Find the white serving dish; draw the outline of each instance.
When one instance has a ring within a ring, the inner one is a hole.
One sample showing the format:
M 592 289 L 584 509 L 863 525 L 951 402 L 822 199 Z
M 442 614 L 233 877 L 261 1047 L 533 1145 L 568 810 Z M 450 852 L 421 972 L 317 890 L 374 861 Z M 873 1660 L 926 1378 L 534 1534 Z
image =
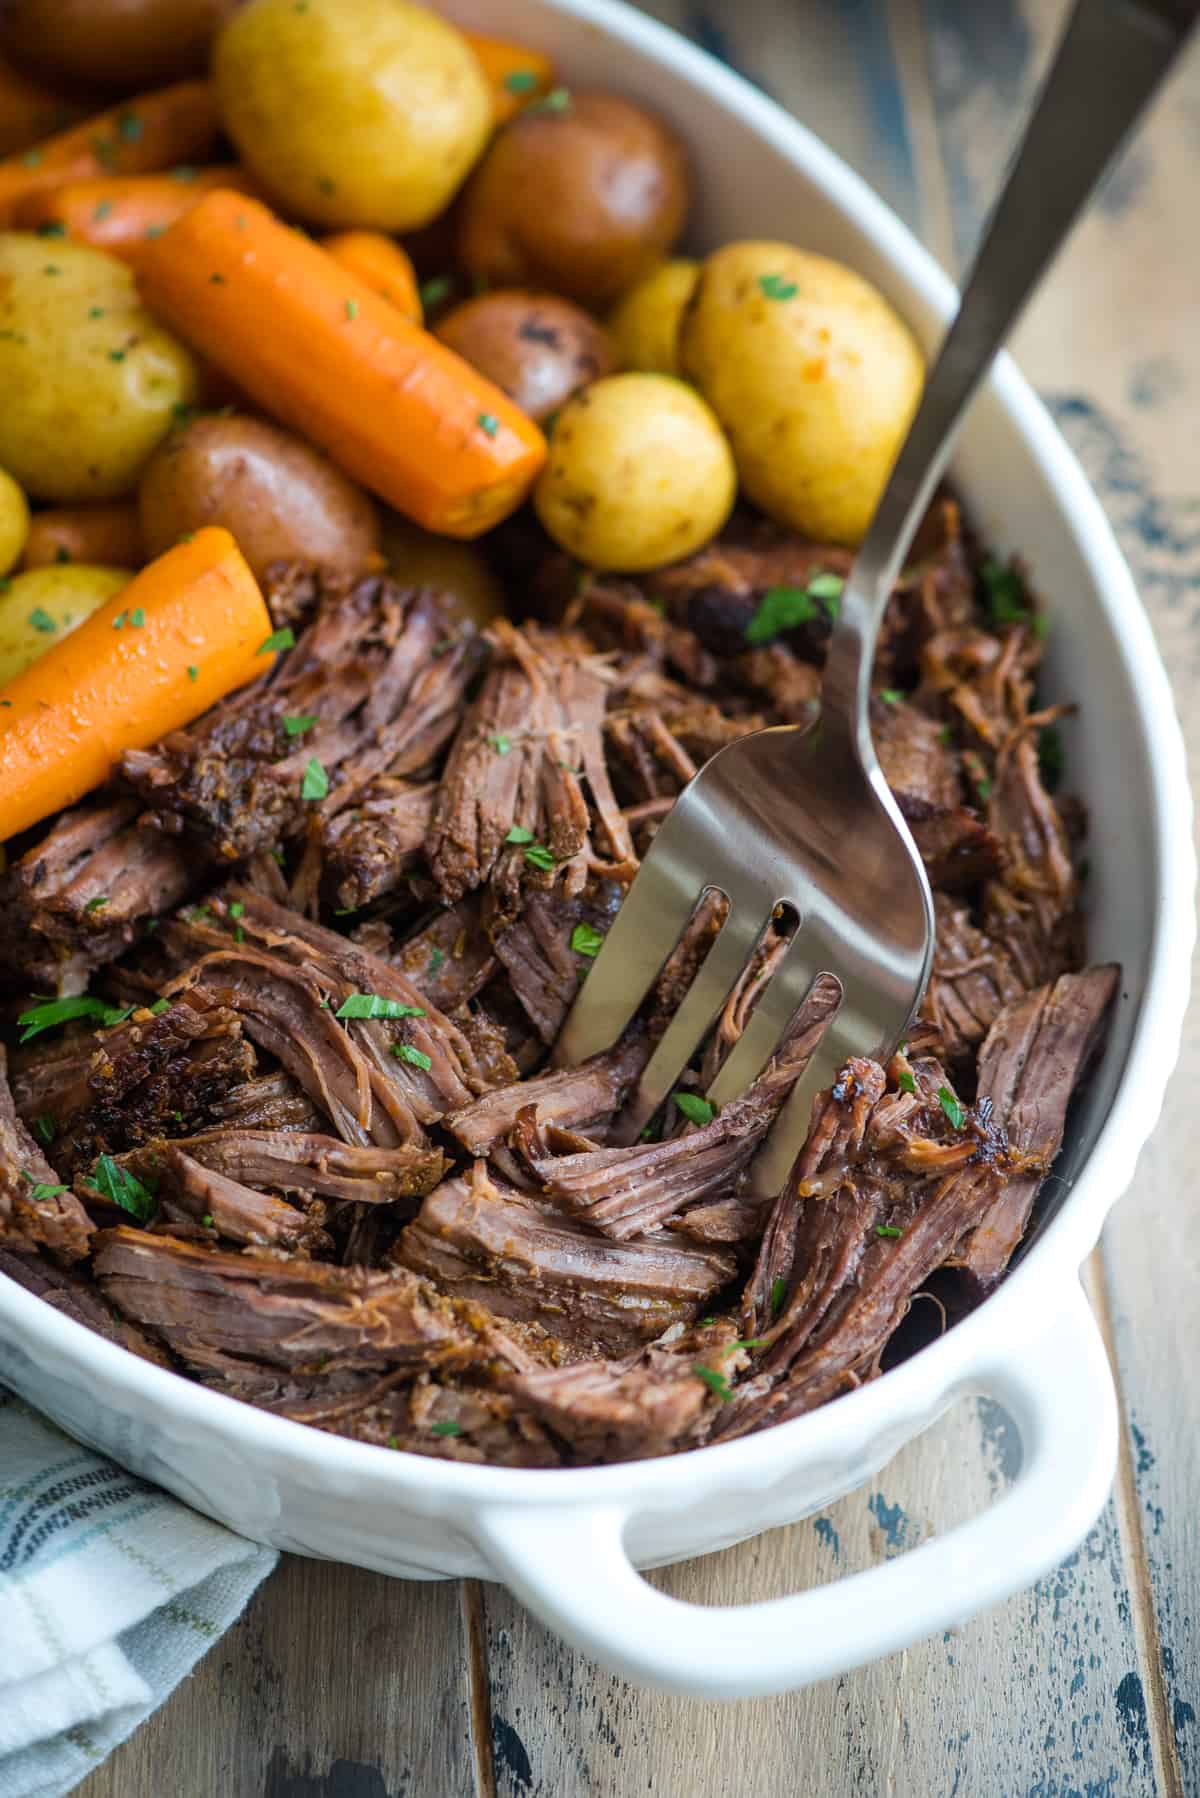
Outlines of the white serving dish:
M 1151 629 L 1097 500 L 1036 397 L 1003 358 L 968 420 L 954 474 L 991 541 L 1022 552 L 1054 616 L 1046 686 L 1083 704 L 1068 734 L 1069 774 L 1091 804 L 1090 954 L 1124 966 L 1116 1026 L 1057 1169 L 1063 1178 L 1031 1248 L 1000 1289 L 964 1322 L 881 1379 L 811 1415 L 740 1441 L 643 1464 L 557 1472 L 463 1466 L 354 1444 L 254 1410 L 126 1355 L 0 1277 L 0 1378 L 77 1435 L 250 1538 L 415 1579 L 467 1575 L 504 1580 L 542 1620 L 582 1650 L 630 1677 L 685 1694 L 723 1698 L 772 1692 L 840 1672 L 956 1623 L 1035 1580 L 1077 1544 L 1103 1505 L 1115 1466 L 1118 1413 L 1103 1349 L 1078 1274 L 1154 1123 L 1179 1044 L 1194 933 L 1191 810 L 1181 735 Z M 886 207 L 834 156 L 777 106 L 680 38 L 614 0 L 455 0 L 445 9 L 462 20 L 548 49 L 570 83 L 611 86 L 662 109 L 691 143 L 699 175 L 696 244 L 755 235 L 783 237 L 844 259 L 881 286 L 930 346 L 955 303 L 951 285 Z M 819 1509 L 869 1477 L 964 1392 L 990 1393 L 1011 1412 L 1021 1432 L 1022 1463 L 1013 1483 L 985 1513 L 908 1553 L 833 1585 L 748 1607 L 704 1610 L 654 1591 L 634 1570 L 714 1550 Z

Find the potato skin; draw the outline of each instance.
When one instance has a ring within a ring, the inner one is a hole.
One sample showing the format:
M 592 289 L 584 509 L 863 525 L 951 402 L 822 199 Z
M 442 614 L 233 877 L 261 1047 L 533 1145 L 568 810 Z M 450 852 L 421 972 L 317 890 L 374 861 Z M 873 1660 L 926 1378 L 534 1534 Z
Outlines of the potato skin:
M 0 686 L 8 682 L 52 648 L 133 578 L 129 570 L 82 564 L 40 567 L 14 575 L 0 594 Z
M 6 576 L 21 557 L 27 543 L 30 526 L 30 516 L 28 504 L 21 487 L 4 469 L 0 467 L 0 577 Z
M 18 63 L 52 81 L 86 90 L 105 88 L 131 93 L 205 72 L 210 41 L 240 0 L 0 0 L 0 47 Z
M 212 416 L 199 416 L 169 437 L 146 467 L 139 490 L 139 512 L 146 554 L 151 559 L 172 546 L 183 535 L 207 525 L 221 525 L 231 531 L 256 577 L 276 560 L 302 561 L 349 573 L 364 569 L 379 549 L 379 520 L 373 501 L 305 441 L 252 416 Z
M 623 572 L 644 572 L 689 555 L 719 531 L 733 507 L 737 484 L 732 454 L 713 412 L 699 394 L 679 380 L 658 374 L 634 372 L 611 376 L 574 396 L 563 408 L 551 438 L 549 460 L 535 490 L 534 505 L 545 529 L 564 550 L 593 568 Z
M 669 251 L 684 228 L 690 189 L 687 155 L 681 142 L 658 116 L 619 96 L 596 92 L 573 92 L 561 111 L 531 106 L 501 129 L 465 190 L 461 202 L 459 252 L 467 271 L 498 286 L 546 288 L 588 305 L 607 305 L 631 287 Z
M 861 541 L 920 396 L 925 371 L 922 355 L 909 329 L 874 287 L 839 263 L 778 242 L 748 241 L 728 245 L 708 257 L 683 319 L 680 340 L 681 367 L 706 396 L 729 436 L 744 492 L 776 521 L 815 539 L 854 547 Z
M 157 323 L 139 299 L 131 271 L 106 252 L 26 233 L 3 232 L 0 241 L 0 461 L 33 498 L 64 504 L 123 497 L 134 489 L 144 463 L 171 426 L 176 408 L 195 399 L 197 368 L 189 350 Z
M 509 289 L 479 296 L 454 309 L 437 323 L 434 334 L 504 390 L 529 416 L 540 421 L 555 412 L 575 390 L 615 371 L 618 362 L 611 341 L 602 326 L 580 308 L 556 296 Z
M 309 0 L 302 9 L 291 0 L 248 0 L 217 40 L 213 65 L 223 122 L 247 167 L 290 213 L 325 227 L 363 227 L 394 233 L 423 227 L 447 205 L 483 149 L 492 123 L 491 97 L 481 66 L 460 32 L 425 7 L 408 0 Z
M 683 312 L 690 301 L 700 274 L 700 262 L 689 259 L 671 259 L 660 264 L 639 282 L 621 299 L 607 324 L 624 368 L 679 375 L 679 334 Z

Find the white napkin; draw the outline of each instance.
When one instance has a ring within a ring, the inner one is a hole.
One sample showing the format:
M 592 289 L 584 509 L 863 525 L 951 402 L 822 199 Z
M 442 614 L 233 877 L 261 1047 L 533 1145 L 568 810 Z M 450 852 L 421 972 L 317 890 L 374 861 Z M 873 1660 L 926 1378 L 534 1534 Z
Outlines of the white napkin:
M 0 1388 L 0 1798 L 59 1798 L 74 1787 L 155 1708 L 232 1622 L 278 1559 L 275 1552 L 244 1540 L 75 1442 Z

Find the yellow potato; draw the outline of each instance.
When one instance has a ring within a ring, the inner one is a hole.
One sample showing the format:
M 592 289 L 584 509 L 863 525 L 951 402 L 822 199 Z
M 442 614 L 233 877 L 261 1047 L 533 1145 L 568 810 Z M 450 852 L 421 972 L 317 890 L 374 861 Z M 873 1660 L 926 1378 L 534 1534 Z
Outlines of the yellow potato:
M 21 487 L 4 469 L 0 467 L 0 577 L 6 575 L 16 564 L 22 553 L 28 536 L 30 521 L 29 508 Z
M 535 507 L 545 529 L 563 549 L 594 568 L 626 572 L 646 571 L 687 556 L 721 529 L 736 498 L 736 473 L 730 448 L 711 409 L 695 391 L 677 378 L 653 373 L 633 372 L 610 376 L 579 392 L 562 408 L 551 438 L 549 459 L 535 490 Z
M 634 286 L 622 299 L 609 319 L 609 332 L 615 341 L 622 365 L 633 370 L 679 374 L 678 342 L 681 318 L 699 278 L 701 264 L 691 259 L 674 259 L 664 262 Z
M 0 462 L 33 497 L 64 504 L 122 497 L 134 489 L 144 463 L 171 426 L 175 408 L 191 402 L 197 390 L 197 370 L 191 354 L 156 322 L 140 301 L 130 269 L 106 253 L 84 246 L 18 232 L 0 232 Z
M 401 0 L 250 0 L 234 16 L 217 41 L 213 68 L 224 125 L 247 166 L 292 214 L 329 227 L 370 227 L 389 232 L 417 229 L 442 212 L 485 146 L 493 120 L 490 91 L 479 62 L 462 33 L 424 6 Z
M 481 626 L 506 609 L 504 590 L 481 551 L 472 543 L 445 538 L 426 531 L 393 512 L 384 518 L 381 548 L 393 578 L 406 585 L 425 585 L 447 591 L 459 600 L 464 613 Z
M 699 385 L 729 435 L 744 492 L 775 520 L 817 540 L 854 546 L 861 540 L 918 400 L 925 370 L 921 353 L 908 328 L 874 287 L 839 263 L 778 242 L 742 242 L 726 246 L 707 259 L 682 323 L 679 352 L 683 371 Z
M 64 638 L 133 578 L 129 570 L 79 564 L 60 564 L 31 569 L 0 583 L 0 686 L 10 681 Z

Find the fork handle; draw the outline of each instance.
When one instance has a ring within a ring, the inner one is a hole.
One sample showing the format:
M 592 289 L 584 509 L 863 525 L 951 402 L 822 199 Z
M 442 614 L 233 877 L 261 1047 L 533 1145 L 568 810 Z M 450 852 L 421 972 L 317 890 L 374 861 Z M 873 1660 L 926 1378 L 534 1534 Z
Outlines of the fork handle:
M 869 767 L 874 760 L 866 720 L 875 641 L 900 567 L 948 460 L 961 417 L 1033 290 L 1131 127 L 1166 75 L 1200 13 L 1200 0 L 1078 0 L 986 228 L 961 299 L 844 590 L 824 674 L 823 716 L 841 715 Z

